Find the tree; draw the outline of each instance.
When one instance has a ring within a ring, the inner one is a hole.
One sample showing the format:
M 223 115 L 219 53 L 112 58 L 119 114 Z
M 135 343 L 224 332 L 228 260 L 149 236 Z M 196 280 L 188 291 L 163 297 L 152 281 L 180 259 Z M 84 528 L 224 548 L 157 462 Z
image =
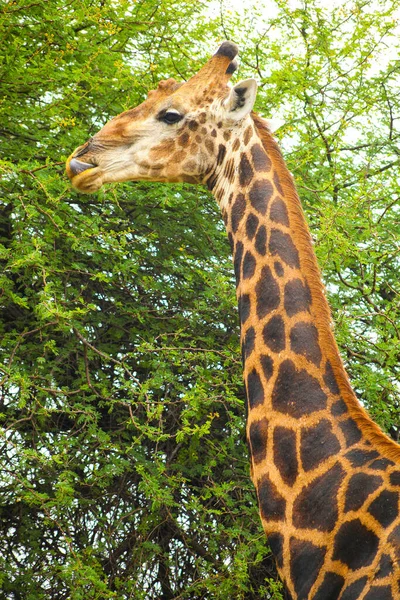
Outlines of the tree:
M 129 184 L 111 187 L 92 198 L 74 193 L 64 175 L 65 157 L 113 115 L 141 102 L 161 77 L 190 77 L 224 37 L 236 40 L 243 50 L 240 77 L 259 75 L 260 87 L 258 107 L 265 116 L 278 114 L 285 122 L 277 133 L 304 202 L 336 322 L 336 333 L 357 393 L 379 424 L 398 440 L 399 381 L 398 198 L 397 166 L 398 62 L 395 38 L 397 2 L 352 2 L 334 9 L 323 8 L 314 0 L 290 9 L 286 2 L 250 7 L 240 18 L 211 2 L 148 0 L 133 3 L 121 0 L 32 2 L 20 0 L 4 4 L 0 27 L 2 43 L 1 91 L 2 135 L 0 242 L 1 261 L 1 429 L 0 579 L 3 598 L 208 599 L 281 597 L 270 553 L 262 532 L 248 470 L 238 328 L 231 261 L 223 227 L 214 201 L 206 191 L 188 186 Z

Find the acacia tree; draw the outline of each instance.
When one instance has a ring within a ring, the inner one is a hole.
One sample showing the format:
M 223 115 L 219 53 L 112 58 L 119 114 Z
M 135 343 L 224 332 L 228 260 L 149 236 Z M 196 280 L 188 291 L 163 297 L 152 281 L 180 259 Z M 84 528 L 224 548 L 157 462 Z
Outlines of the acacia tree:
M 4 4 L 1 16 L 1 213 L 0 217 L 1 289 L 1 373 L 0 588 L 4 599 L 31 598 L 240 599 L 281 598 L 280 588 L 258 518 L 255 496 L 249 479 L 237 317 L 231 260 L 218 210 L 207 191 L 186 185 L 132 184 L 113 186 L 90 198 L 72 191 L 64 175 L 64 158 L 112 116 L 142 101 L 159 79 L 170 76 L 183 79 L 194 73 L 221 39 L 230 38 L 241 44 L 241 77 L 258 75 L 260 85 L 258 107 L 264 116 L 279 116 L 284 123 L 277 133 L 304 202 L 336 322 L 336 335 L 357 393 L 379 424 L 398 440 L 399 422 L 398 155 L 399 81 L 395 15 L 400 2 L 350 2 L 330 10 L 313 0 L 290 9 L 284 0 L 251 7 L 239 16 L 209 2 L 144 0 L 133 3 L 121 0 L 52 2 L 19 0 Z

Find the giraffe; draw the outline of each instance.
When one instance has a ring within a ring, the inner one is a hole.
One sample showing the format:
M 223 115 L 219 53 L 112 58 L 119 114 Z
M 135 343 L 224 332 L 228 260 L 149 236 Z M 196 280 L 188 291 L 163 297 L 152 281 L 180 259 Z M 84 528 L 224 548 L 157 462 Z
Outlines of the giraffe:
M 220 206 L 232 250 L 238 297 L 244 379 L 247 397 L 247 436 L 251 460 L 251 476 L 256 489 L 261 520 L 289 600 L 394 600 L 400 597 L 400 447 L 384 435 L 359 404 L 349 383 L 331 328 L 331 318 L 309 233 L 294 183 L 266 121 L 252 111 L 258 84 L 251 78 L 231 86 L 227 84 L 236 67 L 237 45 L 226 41 L 196 75 L 181 85 L 172 79 L 161 81 L 142 104 L 115 117 L 68 158 L 66 169 L 73 186 L 81 192 L 94 193 L 105 183 L 132 180 L 183 182 L 206 185 Z

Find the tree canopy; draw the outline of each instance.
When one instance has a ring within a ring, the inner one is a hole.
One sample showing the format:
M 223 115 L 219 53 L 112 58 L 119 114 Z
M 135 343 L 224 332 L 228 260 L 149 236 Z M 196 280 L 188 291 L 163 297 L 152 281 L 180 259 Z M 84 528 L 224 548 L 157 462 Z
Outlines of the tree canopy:
M 225 38 L 237 42 L 242 55 L 238 78 L 256 77 L 260 84 L 257 109 L 264 116 L 282 120 L 277 135 L 302 199 L 332 309 L 338 343 L 358 397 L 381 427 L 398 441 L 400 393 L 399 183 L 399 0 L 351 0 L 340 2 L 268 0 L 249 3 L 246 9 L 215 1 L 175 0 L 5 0 L 0 15 L 0 178 L 0 447 L 0 597 L 6 599 L 63 599 L 208 600 L 282 598 L 281 589 L 261 526 L 249 472 L 245 433 L 245 415 L 233 270 L 224 228 L 215 201 L 205 189 L 191 186 L 135 183 L 112 185 L 93 196 L 83 196 L 72 190 L 63 170 L 66 157 L 114 115 L 141 102 L 161 78 L 189 78 Z

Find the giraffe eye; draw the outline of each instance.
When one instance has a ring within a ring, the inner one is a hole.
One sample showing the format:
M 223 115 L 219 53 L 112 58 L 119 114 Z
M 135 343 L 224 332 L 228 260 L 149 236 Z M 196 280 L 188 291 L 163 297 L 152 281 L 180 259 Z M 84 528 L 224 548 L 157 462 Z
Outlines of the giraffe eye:
M 159 120 L 165 122 L 163 123 L 172 124 L 177 123 L 183 119 L 183 115 L 182 115 L 178 112 L 174 110 L 169 110 L 165 112 L 164 112 L 159 115 Z

